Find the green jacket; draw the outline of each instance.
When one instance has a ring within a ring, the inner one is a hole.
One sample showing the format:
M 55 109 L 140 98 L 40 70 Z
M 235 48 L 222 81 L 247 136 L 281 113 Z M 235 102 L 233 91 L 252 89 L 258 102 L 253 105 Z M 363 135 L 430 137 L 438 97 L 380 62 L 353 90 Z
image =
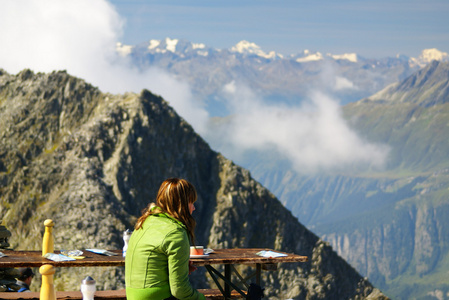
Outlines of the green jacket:
M 186 227 L 182 223 L 166 214 L 160 213 L 148 217 L 141 228 L 133 232 L 129 241 L 128 247 L 125 259 L 125 271 L 126 295 L 128 300 L 155 299 L 153 300 L 165 299 L 173 296 L 178 299 L 205 299 L 204 295 L 201 294 L 191 286 L 188 278 L 189 272 L 190 245 Z

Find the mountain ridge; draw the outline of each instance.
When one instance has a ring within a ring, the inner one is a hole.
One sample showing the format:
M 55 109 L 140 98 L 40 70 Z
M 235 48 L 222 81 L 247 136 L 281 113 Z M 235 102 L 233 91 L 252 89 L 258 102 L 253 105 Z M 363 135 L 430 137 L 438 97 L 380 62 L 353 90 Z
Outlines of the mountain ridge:
M 358 59 L 366 60 L 356 53 L 331 54 L 327 52 L 325 56 L 319 52 L 313 52 L 309 50 L 304 50 L 298 53 L 286 55 L 278 53 L 274 51 L 265 52 L 261 47 L 254 43 L 249 41 L 243 40 L 227 49 L 221 49 L 209 47 L 202 43 L 195 43 L 181 39 L 172 39 L 168 37 L 162 40 L 151 39 L 136 46 L 123 44 L 119 42 L 116 46 L 116 51 L 124 55 L 128 55 L 136 47 L 142 48 L 146 47 L 148 51 L 156 53 L 165 53 L 170 52 L 182 56 L 190 52 L 197 52 L 203 50 L 202 55 L 206 55 L 210 51 L 220 52 L 225 51 L 251 56 L 252 55 L 271 60 L 282 59 L 293 59 L 299 62 L 304 62 L 320 60 L 327 58 L 331 58 L 335 60 L 345 60 L 356 63 Z M 423 67 L 434 60 L 441 61 L 449 61 L 449 57 L 448 53 L 439 50 L 435 48 L 423 49 L 418 57 L 410 57 L 405 55 L 397 54 L 395 58 L 403 60 L 407 60 L 411 67 L 418 65 L 418 66 Z
M 289 105 L 297 105 L 307 98 L 311 90 L 328 91 L 344 105 L 372 95 L 388 85 L 404 79 L 428 63 L 430 58 L 439 58 L 444 61 L 449 59 L 445 52 L 434 49 L 426 50 L 417 58 L 412 59 L 403 55 L 378 59 L 363 58 L 355 53 L 337 54 L 324 54 L 307 50 L 287 56 L 265 51 L 254 43 L 243 41 L 228 49 L 216 49 L 200 43 L 194 43 L 184 40 L 166 38 L 162 40 L 151 40 L 135 45 L 117 44 L 117 52 L 126 58 L 133 66 L 143 71 L 155 67 L 160 68 L 179 79 L 189 84 L 195 98 L 207 105 L 209 113 L 213 116 L 226 105 L 227 100 L 223 93 L 225 86 L 234 81 L 250 89 L 263 101 L 275 101 Z M 217 114 L 222 116 L 223 112 Z
M 437 104 L 441 104 L 449 101 L 449 69 L 445 68 L 442 68 L 440 62 L 436 61 L 432 61 L 429 65 L 414 74 L 405 80 L 391 85 L 380 91 L 367 99 L 372 100 L 376 100 L 395 101 L 399 102 L 406 101 L 411 101 L 408 99 L 413 99 L 421 105 L 430 106 Z M 429 89 L 427 85 L 433 86 Z

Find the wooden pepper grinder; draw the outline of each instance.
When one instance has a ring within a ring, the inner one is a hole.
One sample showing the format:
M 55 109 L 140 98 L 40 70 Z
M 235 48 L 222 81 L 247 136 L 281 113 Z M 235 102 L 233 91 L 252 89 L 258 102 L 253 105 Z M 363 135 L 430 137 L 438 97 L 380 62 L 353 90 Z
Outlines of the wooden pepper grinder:
M 44 220 L 45 230 L 43 238 L 42 251 L 42 256 L 43 256 L 47 253 L 53 253 L 54 251 L 54 239 L 53 232 L 54 222 L 50 219 Z

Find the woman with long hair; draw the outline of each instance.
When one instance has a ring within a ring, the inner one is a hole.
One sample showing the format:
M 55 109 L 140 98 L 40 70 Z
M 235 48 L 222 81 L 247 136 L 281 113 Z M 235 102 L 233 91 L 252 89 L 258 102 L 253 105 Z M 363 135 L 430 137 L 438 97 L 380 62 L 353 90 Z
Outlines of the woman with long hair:
M 194 244 L 194 230 L 196 223 L 191 213 L 195 210 L 194 204 L 197 199 L 197 194 L 193 185 L 184 179 L 171 178 L 164 181 L 160 186 L 155 203 L 150 204 L 143 212 L 141 217 L 137 221 L 129 242 L 125 260 L 125 270 L 126 292 L 127 299 L 134 300 L 149 299 L 153 300 L 176 299 L 205 299 L 205 297 L 190 285 L 189 278 L 190 239 Z

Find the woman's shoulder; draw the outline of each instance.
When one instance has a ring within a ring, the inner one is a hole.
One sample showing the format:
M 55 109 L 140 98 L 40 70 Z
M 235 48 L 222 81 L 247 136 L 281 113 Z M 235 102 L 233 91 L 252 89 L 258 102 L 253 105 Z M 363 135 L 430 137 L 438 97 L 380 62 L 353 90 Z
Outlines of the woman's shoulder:
M 152 216 L 149 224 L 148 224 L 148 229 L 152 232 L 152 236 L 159 236 L 161 244 L 172 244 L 183 243 L 188 242 L 188 237 L 186 228 L 177 222 L 169 218 L 162 217 Z
M 185 231 L 186 229 L 185 225 L 181 223 L 181 222 L 166 214 L 162 213 L 158 214 L 152 215 L 148 217 L 146 221 L 147 221 L 145 225 L 150 226 L 157 226 L 165 228 L 168 231 L 178 230 Z

